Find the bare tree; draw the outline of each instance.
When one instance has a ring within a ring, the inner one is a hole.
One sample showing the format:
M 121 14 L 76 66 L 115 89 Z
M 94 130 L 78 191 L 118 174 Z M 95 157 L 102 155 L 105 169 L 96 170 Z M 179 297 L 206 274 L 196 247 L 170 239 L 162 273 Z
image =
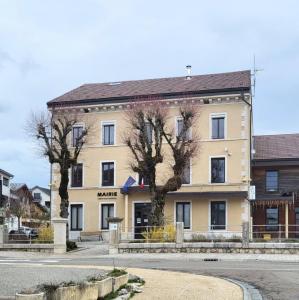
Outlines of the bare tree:
M 168 192 L 176 191 L 181 188 L 183 172 L 189 165 L 191 158 L 197 154 L 199 147 L 199 142 L 194 131 L 191 138 L 191 128 L 198 116 L 198 109 L 193 105 L 186 103 L 179 107 L 180 125 L 179 131 L 167 126 L 167 121 L 169 118 L 169 111 L 164 101 L 157 99 L 142 100 L 140 99 L 131 104 L 127 114 L 127 121 L 130 126 L 129 133 L 124 138 L 125 143 L 130 149 L 134 158 L 130 168 L 140 176 L 147 179 L 148 183 L 152 206 L 151 221 L 152 225 L 160 226 L 164 224 L 164 211 L 165 199 Z M 164 182 L 159 183 L 157 179 L 157 166 L 162 163 L 170 163 L 171 175 L 163 174 Z M 166 162 L 167 153 L 171 155 Z
M 49 161 L 51 165 L 56 164 L 59 166 L 60 180 L 59 186 L 60 206 L 60 216 L 63 218 L 68 218 L 69 197 L 68 193 L 69 173 L 69 169 L 77 164 L 77 160 L 88 135 L 89 127 L 87 126 L 83 129 L 77 132 L 77 135 L 72 137 L 73 128 L 78 122 L 77 116 L 74 114 L 65 113 L 58 109 L 55 111 L 53 107 L 52 114 L 47 114 L 43 113 L 39 114 L 32 114 L 29 123 L 29 130 L 38 141 L 43 154 Z

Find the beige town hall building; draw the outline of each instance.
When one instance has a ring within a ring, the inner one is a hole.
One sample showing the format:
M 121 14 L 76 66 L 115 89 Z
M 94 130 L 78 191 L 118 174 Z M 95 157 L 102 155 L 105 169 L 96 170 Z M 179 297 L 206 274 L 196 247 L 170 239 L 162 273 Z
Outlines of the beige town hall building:
M 124 114 L 132 101 L 149 97 L 158 97 L 169 106 L 170 115 L 168 127 L 178 131 L 180 121 L 178 110 L 181 103 L 187 100 L 199 107 L 200 115 L 194 129 L 200 134 L 200 150 L 198 156 L 193 158 L 184 175 L 184 183 L 181 189 L 167 195 L 165 209 L 166 221 L 172 224 L 177 221 L 184 222 L 185 238 L 191 237 L 193 233 L 240 234 L 242 223 L 250 221 L 248 194 L 250 186 L 251 128 L 251 75 L 249 70 L 227 73 L 144 80 L 89 84 L 83 85 L 49 102 L 48 107 L 50 111 L 55 107 L 69 113 L 75 113 L 80 120 L 73 128 L 72 139 L 74 140 L 87 124 L 92 124 L 92 129 L 81 153 L 77 164 L 70 172 L 69 196 L 70 200 L 70 239 L 77 239 L 82 231 L 89 232 L 100 231 L 105 235 L 109 228 L 107 218 L 114 216 L 123 218 L 122 225 L 123 236 L 128 239 L 136 237 L 139 227 L 150 225 L 149 221 L 150 201 L 147 186 L 143 189 L 138 186 L 138 175 L 131 171 L 129 164 L 132 158 L 130 150 L 121 140 L 128 127 Z M 58 191 L 59 181 L 58 168 L 53 164 L 52 187 L 52 218 L 59 215 L 59 198 Z M 133 177 L 136 181 L 127 194 L 122 193 L 122 188 L 129 176 Z M 162 182 L 168 171 L 167 165 L 163 164 L 159 170 L 159 177 Z

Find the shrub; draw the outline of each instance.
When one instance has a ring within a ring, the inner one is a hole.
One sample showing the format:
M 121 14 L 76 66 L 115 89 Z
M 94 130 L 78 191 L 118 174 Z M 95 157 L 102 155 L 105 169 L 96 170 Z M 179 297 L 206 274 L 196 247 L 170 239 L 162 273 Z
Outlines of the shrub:
M 53 242 L 54 236 L 54 231 L 52 226 L 48 226 L 50 227 L 43 227 L 39 228 L 38 233 L 38 237 L 37 241 L 40 242 Z
M 142 232 L 142 236 L 148 241 L 155 242 L 171 242 L 175 241 L 175 237 L 176 233 L 175 226 L 171 224 L 169 224 L 162 227 L 154 227 L 152 228 L 148 231 Z

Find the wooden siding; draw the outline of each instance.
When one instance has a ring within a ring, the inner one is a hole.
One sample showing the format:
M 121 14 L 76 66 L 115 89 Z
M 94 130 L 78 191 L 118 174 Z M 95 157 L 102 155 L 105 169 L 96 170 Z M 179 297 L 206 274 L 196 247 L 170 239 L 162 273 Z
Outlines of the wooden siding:
M 256 186 L 256 197 L 258 198 L 271 197 L 275 198 L 275 196 L 280 196 L 284 193 L 289 192 L 297 192 L 299 189 L 299 167 L 293 167 L 287 166 L 289 167 L 255 167 L 252 171 L 252 175 L 253 179 L 252 184 Z M 266 192 L 266 170 L 278 170 L 278 192 Z M 298 205 L 299 207 L 299 202 Z

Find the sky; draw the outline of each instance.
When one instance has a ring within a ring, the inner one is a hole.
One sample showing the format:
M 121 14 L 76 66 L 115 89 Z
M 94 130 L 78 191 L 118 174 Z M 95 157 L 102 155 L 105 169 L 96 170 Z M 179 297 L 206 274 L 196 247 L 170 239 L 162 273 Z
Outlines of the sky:
M 290 0 L 280 1 L 252 1 L 152 0 L 83 0 L 0 0 L 0 167 L 15 175 L 14 182 L 25 182 L 30 187 L 36 185 L 49 186 L 49 163 L 39 153 L 34 142 L 28 135 L 25 128 L 31 111 L 46 110 L 46 102 L 84 83 L 101 82 L 180 76 L 186 76 L 185 65 L 192 64 L 192 75 L 253 69 L 253 56 L 255 55 L 257 68 L 263 70 L 257 74 L 256 95 L 254 101 L 254 134 L 299 133 L 298 85 L 299 73 L 299 2 Z

